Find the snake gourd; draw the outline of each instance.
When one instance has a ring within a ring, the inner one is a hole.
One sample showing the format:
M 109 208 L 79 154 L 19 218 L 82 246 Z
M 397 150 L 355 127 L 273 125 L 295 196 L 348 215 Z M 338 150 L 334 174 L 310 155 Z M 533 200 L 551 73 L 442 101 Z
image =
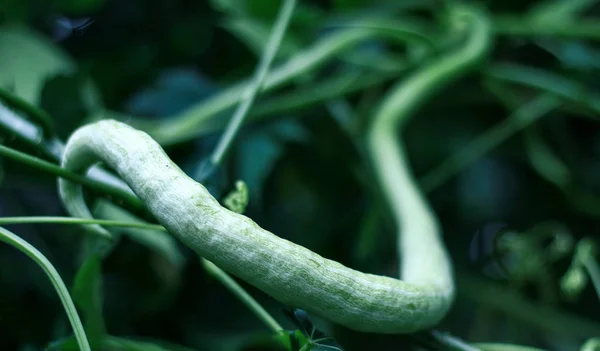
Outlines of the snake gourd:
M 253 285 L 284 304 L 304 309 L 354 330 L 379 333 L 408 333 L 434 326 L 447 312 L 453 300 L 454 288 L 451 263 L 440 236 L 437 223 L 411 176 L 400 145 L 395 137 L 398 121 L 410 114 L 421 100 L 415 94 L 426 94 L 428 90 L 441 86 L 466 71 L 484 55 L 489 29 L 487 20 L 478 14 L 466 11 L 470 33 L 461 48 L 436 60 L 417 72 L 389 94 L 375 117 L 368 144 L 378 176 L 392 208 L 400 233 L 399 253 L 402 257 L 401 280 L 390 277 L 364 273 L 350 268 L 277 236 L 262 228 L 249 218 L 226 209 L 203 186 L 186 175 L 167 155 L 161 146 L 146 133 L 114 120 L 103 120 L 80 127 L 69 139 L 63 156 L 62 167 L 81 173 L 100 160 L 116 171 L 144 203 L 157 220 L 173 235 L 198 254 L 213 262 L 222 269 Z M 82 187 L 65 179 L 59 179 L 59 191 L 67 212 L 76 217 L 92 217 L 84 201 Z M 109 235 L 102 227 L 92 225 L 91 230 Z

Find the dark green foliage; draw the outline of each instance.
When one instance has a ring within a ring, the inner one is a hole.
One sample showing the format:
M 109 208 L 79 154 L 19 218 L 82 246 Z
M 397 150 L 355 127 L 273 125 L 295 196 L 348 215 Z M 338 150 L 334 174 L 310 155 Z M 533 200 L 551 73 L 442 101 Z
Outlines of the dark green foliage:
M 403 136 L 413 172 L 438 217 L 457 277 L 457 303 L 437 328 L 469 342 L 508 342 L 555 350 L 577 350 L 587 337 L 600 335 L 600 306 L 591 279 L 576 282 L 576 298 L 563 295 L 561 280 L 572 264 L 574 244 L 585 238 L 598 245 L 600 205 L 600 48 L 600 7 L 596 1 L 474 1 L 487 11 L 494 25 L 493 53 L 478 70 L 426 101 L 405 128 Z M 450 35 L 445 10 L 452 1 L 312 0 L 298 3 L 272 67 L 279 67 L 329 37 L 367 26 L 385 25 L 387 33 L 360 40 L 308 72 L 257 98 L 226 159 L 216 168 L 208 160 L 237 105 L 237 100 L 184 130 L 199 137 L 182 138 L 164 149 L 192 178 L 203 182 L 221 203 L 238 178 L 248 184 L 249 202 L 245 214 L 272 232 L 352 268 L 381 275 L 399 276 L 392 219 L 373 175 L 363 141 L 373 117 L 389 89 L 445 50 L 460 44 L 462 38 Z M 58 165 L 63 143 L 76 127 L 98 118 L 116 118 L 150 128 L 164 127 L 181 116 L 194 117 L 196 108 L 219 99 L 231 103 L 230 97 L 220 95 L 251 77 L 266 45 L 281 2 L 268 0 L 218 0 L 206 1 L 0 0 L 0 103 L 13 109 L 18 119 L 7 121 L 0 109 L 0 141 L 5 145 Z M 85 235 L 77 225 L 21 224 L 10 228 L 46 255 L 68 284 L 94 350 L 154 351 L 361 350 L 446 349 L 466 345 L 439 331 L 407 336 L 383 336 L 351 332 L 294 308 L 281 313 L 282 305 L 249 285 L 239 282 L 285 329 L 277 335 L 266 328 L 246 306 L 206 273 L 196 256 L 162 230 L 141 228 L 109 228 L 120 240 L 106 258 L 81 255 Z M 77 350 L 77 345 L 56 296 L 41 273 L 9 247 L 0 244 L 0 350 Z M 54 171 L 3 156 L 0 160 L 0 216 L 65 215 L 57 197 Z M 90 181 L 86 195 L 96 218 L 153 222 L 142 205 Z M 566 233 L 572 245 L 554 257 L 552 239 Z M 484 228 L 500 222 L 507 226 L 490 234 Z

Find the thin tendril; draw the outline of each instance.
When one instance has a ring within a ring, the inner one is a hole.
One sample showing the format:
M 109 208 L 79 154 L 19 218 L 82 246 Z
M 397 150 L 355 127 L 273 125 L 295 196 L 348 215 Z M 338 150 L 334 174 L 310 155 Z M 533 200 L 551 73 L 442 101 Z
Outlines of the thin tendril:
M 217 166 L 221 163 L 240 128 L 264 82 L 272 62 L 278 50 L 289 22 L 291 18 L 296 4 L 296 0 L 286 0 L 281 8 L 271 36 L 255 74 L 253 81 L 242 96 L 241 103 L 233 116 L 210 159 L 213 167 Z
M 76 308 L 66 287 L 59 274 L 49 260 L 40 252 L 34 247 L 18 236 L 4 228 L 0 227 L 0 240 L 14 247 L 24 253 L 43 269 L 57 292 L 73 329 L 80 350 L 85 351 L 91 351 L 89 343 L 82 324 L 77 312 Z

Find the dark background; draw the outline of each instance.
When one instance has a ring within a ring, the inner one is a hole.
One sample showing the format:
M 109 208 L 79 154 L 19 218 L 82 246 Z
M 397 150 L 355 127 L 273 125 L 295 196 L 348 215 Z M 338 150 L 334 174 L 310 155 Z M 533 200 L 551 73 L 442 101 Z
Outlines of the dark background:
M 470 342 L 500 342 L 530 345 L 552 350 L 576 350 L 600 325 L 598 300 L 591 283 L 571 302 L 560 293 L 559 281 L 570 265 L 572 253 L 534 269 L 534 274 L 522 271 L 550 242 L 530 244 L 526 239 L 545 222 L 569 232 L 574 242 L 584 237 L 597 238 L 599 208 L 593 194 L 600 194 L 600 136 L 593 92 L 598 86 L 600 55 L 596 36 L 529 35 L 496 35 L 493 51 L 484 66 L 499 62 L 516 63 L 561 76 L 581 88 L 572 99 L 531 126 L 573 175 L 567 188 L 560 189 L 535 171 L 525 149 L 525 129 L 519 129 L 426 195 L 443 228 L 445 241 L 454 262 L 458 285 L 457 301 L 439 329 Z M 268 39 L 255 28 L 269 29 L 279 9 L 279 2 L 263 0 L 165 1 L 26 1 L 0 1 L 0 32 L 19 24 L 73 61 L 72 71 L 53 72 L 42 56 L 32 56 L 26 45 L 0 43 L 0 83 L 7 89 L 41 67 L 51 72 L 37 79 L 40 89 L 32 103 L 50 113 L 58 135 L 64 142 L 76 127 L 90 120 L 99 106 L 150 120 L 167 119 L 251 76 L 259 58 L 253 35 Z M 393 224 L 382 201 L 362 145 L 370 117 L 390 86 L 416 68 L 350 94 L 295 109 L 272 113 L 262 121 L 250 123 L 243 129 L 226 161 L 207 183 L 217 198 L 229 192 L 237 178 L 246 180 L 252 196 L 246 214 L 266 229 L 353 268 L 390 276 L 397 274 Z M 180 243 L 177 247 L 181 260 L 176 262 L 126 236 L 102 263 L 103 314 L 109 335 L 167 342 L 199 350 L 276 350 L 280 348 L 257 318 L 219 283 L 206 274 L 199 260 Z M 495 85 L 513 99 L 508 103 L 492 92 L 482 71 L 475 71 L 433 96 L 417 113 L 403 134 L 414 174 L 421 180 L 455 152 L 475 147 L 469 143 L 506 119 L 516 107 L 546 90 L 499 81 Z M 0 245 L 0 350 L 36 350 L 69 335 L 70 327 L 58 298 L 42 271 L 21 253 L 6 245 Z M 431 23 L 433 29 L 442 29 L 438 16 L 444 9 L 442 2 L 414 2 L 340 0 L 332 1 L 302 1 L 297 7 L 275 66 L 336 30 L 330 25 L 381 10 L 397 20 L 410 16 Z M 1 159 L 0 216 L 65 215 L 56 192 L 56 177 L 7 159 Z M 81 263 L 78 254 L 82 234 L 80 227 L 47 224 L 6 226 L 47 255 L 69 287 Z M 315 323 L 347 350 L 399 350 L 417 347 L 415 340 L 405 336 L 381 336 L 356 333 L 314 318 Z M 188 174 L 195 176 L 218 141 L 218 131 L 168 147 L 167 152 Z M 352 48 L 352 52 L 375 53 L 375 59 L 357 69 L 377 75 L 386 55 L 401 57 L 405 49 L 382 40 L 371 40 Z M 493 19 L 505 14 L 526 22 L 526 16 L 543 2 L 507 1 L 478 2 Z M 481 262 L 493 259 L 493 244 L 503 224 L 527 249 L 508 252 L 504 270 Z M 280 310 L 285 307 L 245 283 L 241 284 L 287 328 L 295 328 Z M 313 72 L 320 82 L 352 65 L 340 55 Z M 342 123 L 331 114 L 331 102 L 350 105 L 359 123 Z M 3 144 L 44 158 L 44 153 L 4 132 Z M 293 84 L 260 97 L 254 107 L 277 100 L 278 94 L 297 91 Z M 599 6 L 591 5 L 579 16 L 598 23 Z M 89 104 L 84 88 L 86 80 L 95 84 L 97 101 Z M 34 66 L 11 66 L 9 59 L 22 59 Z M 350 124 L 357 133 L 346 132 Z

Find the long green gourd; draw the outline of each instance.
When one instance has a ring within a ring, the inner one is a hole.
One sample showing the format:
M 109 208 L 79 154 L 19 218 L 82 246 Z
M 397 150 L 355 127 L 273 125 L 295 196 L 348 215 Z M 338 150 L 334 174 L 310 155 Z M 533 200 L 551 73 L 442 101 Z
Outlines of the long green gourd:
M 146 205 L 148 209 L 168 231 L 197 253 L 229 272 L 255 286 L 284 304 L 304 309 L 354 330 L 381 333 L 408 333 L 434 326 L 443 318 L 452 303 L 454 291 L 451 263 L 441 240 L 435 219 L 419 192 L 409 172 L 400 147 L 394 136 L 398 121 L 408 116 L 423 99 L 419 94 L 426 96 L 445 82 L 457 77 L 477 62 L 487 50 L 490 29 L 487 19 L 477 12 L 460 8 L 453 16 L 470 34 L 462 48 L 428 65 L 393 91 L 383 103 L 375 119 L 369 138 L 369 145 L 378 174 L 402 233 L 399 248 L 403 261 L 402 280 L 356 271 L 264 230 L 249 218 L 222 207 L 203 186 L 186 175 L 166 154 L 160 145 L 147 134 L 120 122 L 105 120 L 81 127 L 69 138 L 62 162 L 62 167 L 81 173 L 99 160 L 116 170 Z M 65 179 L 59 179 L 59 189 L 64 205 L 73 217 L 91 217 L 80 186 Z M 103 227 L 95 226 L 90 230 L 103 231 Z

